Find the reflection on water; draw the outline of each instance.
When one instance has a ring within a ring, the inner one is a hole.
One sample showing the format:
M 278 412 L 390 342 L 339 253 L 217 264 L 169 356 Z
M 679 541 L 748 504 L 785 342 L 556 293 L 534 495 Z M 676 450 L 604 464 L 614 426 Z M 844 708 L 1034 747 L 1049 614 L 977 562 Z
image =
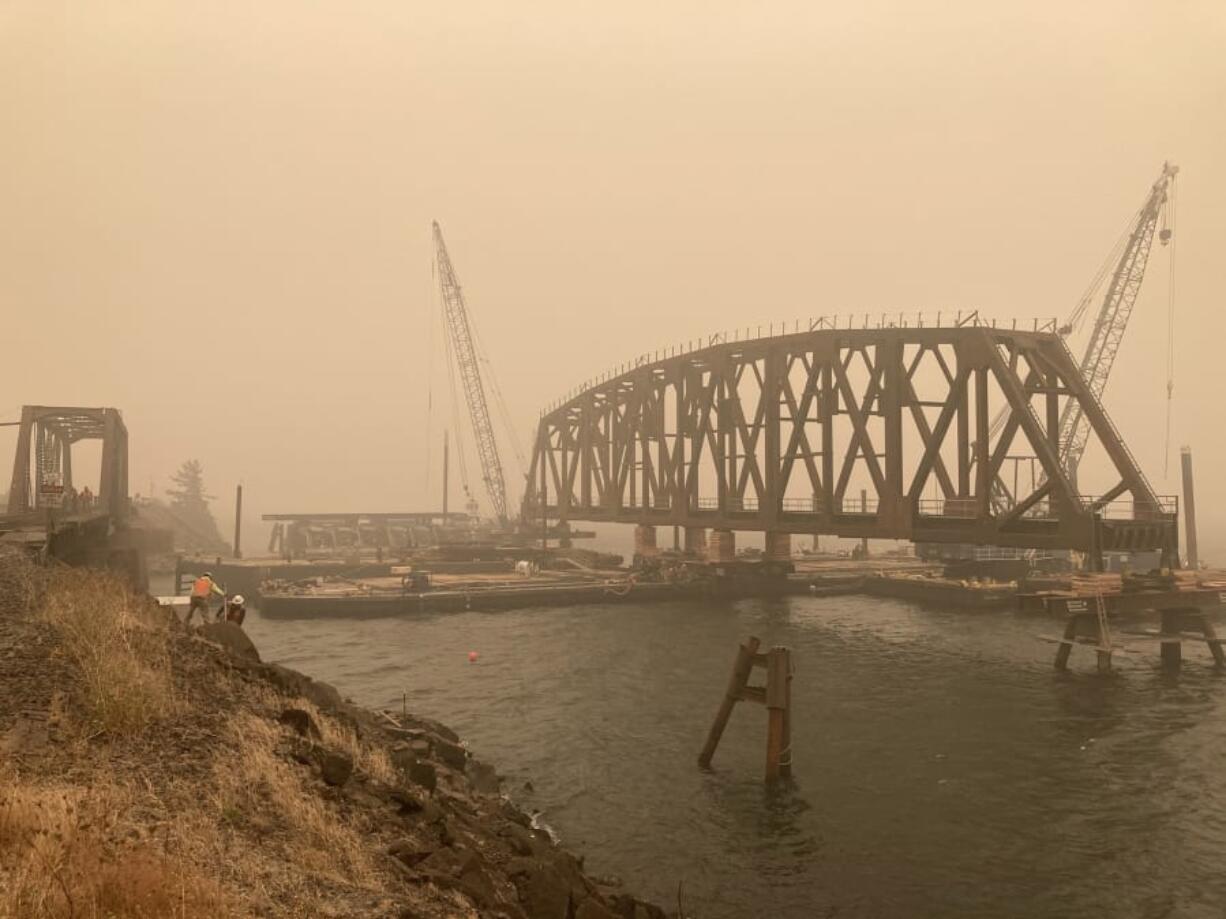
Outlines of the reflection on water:
M 1123 658 L 1115 676 L 1095 675 L 1092 656 L 1077 658 L 1082 670 L 1062 675 L 1051 670 L 1052 648 L 1034 638 L 1052 623 L 1012 614 L 933 611 L 881 598 L 805 598 L 720 604 L 683 603 L 456 614 L 353 622 L 337 619 L 247 622 L 264 655 L 335 683 L 358 702 L 398 708 L 405 693 L 410 709 L 445 720 L 506 776 L 507 788 L 587 858 L 592 872 L 619 875 L 640 894 L 674 905 L 680 880 L 690 909 L 702 917 L 845 917 L 1222 916 L 1226 891 L 1219 862 L 1226 845 L 1226 792 L 1219 781 L 1226 685 L 1199 649 L 1187 648 L 1185 672 L 1173 679 L 1158 672 L 1156 651 Z M 749 634 L 794 649 L 794 782 L 769 791 L 762 784 L 766 719 L 760 707 L 738 706 L 708 773 L 694 762 L 727 681 L 737 643 Z

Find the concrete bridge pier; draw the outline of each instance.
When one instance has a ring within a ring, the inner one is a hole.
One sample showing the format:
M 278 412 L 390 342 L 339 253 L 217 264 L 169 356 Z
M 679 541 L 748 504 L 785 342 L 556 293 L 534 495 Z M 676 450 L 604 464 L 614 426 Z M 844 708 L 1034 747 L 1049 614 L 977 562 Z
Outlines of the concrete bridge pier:
M 791 557 L 791 534 L 786 532 L 772 531 L 767 531 L 765 535 L 765 558 L 770 561 L 788 561 Z
M 707 533 L 705 527 L 699 527 L 685 526 L 684 531 L 684 550 L 687 554 L 699 556 L 705 555 L 707 548 Z
M 710 563 L 727 563 L 735 561 L 736 548 L 735 531 L 724 529 L 711 529 L 707 556 Z
M 658 554 L 656 526 L 639 524 L 635 526 L 634 543 L 634 553 L 636 557 L 650 557 Z

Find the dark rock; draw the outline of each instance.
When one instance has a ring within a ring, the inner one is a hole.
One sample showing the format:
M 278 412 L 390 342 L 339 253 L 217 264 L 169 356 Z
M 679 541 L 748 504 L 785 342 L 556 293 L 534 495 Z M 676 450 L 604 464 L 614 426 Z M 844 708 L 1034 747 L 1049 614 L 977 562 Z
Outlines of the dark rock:
M 345 754 L 333 751 L 321 750 L 318 757 L 318 762 L 323 780 L 330 786 L 342 786 L 348 781 L 353 772 L 354 766 L 352 758 Z
M 453 846 L 457 843 L 457 838 L 452 829 L 450 823 L 445 819 L 440 822 L 440 839 L 443 844 L 449 846 Z
M 329 711 L 339 710 L 343 704 L 340 694 L 335 688 L 329 684 L 314 680 L 289 668 L 276 664 L 265 664 L 262 671 L 266 680 L 289 695 L 299 695 L 309 700 L 322 709 Z M 228 623 L 220 623 L 224 625 L 233 625 Z
M 533 873 L 539 870 L 541 863 L 539 859 L 526 857 L 515 857 L 499 862 L 500 870 L 518 886 L 524 884 Z
M 460 889 L 480 906 L 488 906 L 496 900 L 496 893 L 493 883 L 484 869 L 477 865 L 464 872 L 460 877 Z
M 371 791 L 360 783 L 350 782 L 344 786 L 344 796 L 354 805 L 366 811 L 377 811 L 385 802 L 385 798 Z
M 589 897 L 580 903 L 574 915 L 574 919 L 618 919 L 617 915 L 594 897 Z
M 514 823 L 526 828 L 531 828 L 532 824 L 530 817 L 514 805 L 508 801 L 503 803 L 499 811 L 501 816 Z
M 425 762 L 415 761 L 407 770 L 410 781 L 432 792 L 437 788 L 437 774 L 433 765 Z
M 412 867 L 417 865 L 432 856 L 435 850 L 408 839 L 402 839 L 394 842 L 389 847 L 389 854 L 403 864 Z
M 506 839 L 509 846 L 516 855 L 529 856 L 533 854 L 535 850 L 534 844 L 535 839 L 531 831 L 511 822 L 505 826 L 500 834 Z
M 254 644 L 241 627 L 231 622 L 223 621 L 219 622 L 208 623 L 202 627 L 200 633 L 203 638 L 219 646 L 240 658 L 256 662 L 260 661 L 259 653 Z
M 442 874 L 457 878 L 475 868 L 480 866 L 480 860 L 478 855 L 470 850 L 444 847 L 433 851 L 421 863 L 419 867 L 423 870 L 433 873 Z
M 642 902 L 630 895 L 614 894 L 605 900 L 605 906 L 613 915 L 622 919 L 667 919 L 667 914 L 656 906 Z
M 389 759 L 394 767 L 403 771 L 408 771 L 419 760 L 407 743 L 402 742 L 393 746 L 389 752 Z
M 570 886 L 565 878 L 550 864 L 535 861 L 527 871 L 516 876 L 516 884 L 520 899 L 527 913 L 534 919 L 568 919 L 571 905 L 571 895 Z
M 441 761 L 457 771 L 464 771 L 467 761 L 467 752 L 462 746 L 442 740 L 438 740 L 433 745 L 434 753 Z
M 393 788 L 387 794 L 388 799 L 399 805 L 401 814 L 419 812 L 423 809 L 424 801 L 416 792 L 406 788 Z
M 452 743 L 459 743 L 460 739 L 458 735 L 444 724 L 426 719 L 420 719 L 422 725 L 429 729 L 433 733 Z
M 470 760 L 467 766 L 466 773 L 474 790 L 481 794 L 496 795 L 501 791 L 501 782 L 493 767 L 476 760 Z
M 429 755 L 431 748 L 429 741 L 424 739 L 413 739 L 407 742 L 407 747 L 415 754 L 419 756 L 425 756 Z
M 558 848 L 552 848 L 547 853 L 553 865 L 560 875 L 569 883 L 573 901 L 577 904 L 590 893 L 594 893 L 597 887 L 584 875 L 582 860 L 575 857 L 565 850 Z
M 286 708 L 279 716 L 279 722 L 293 729 L 299 736 L 319 739 L 321 735 L 311 716 L 307 711 L 297 708 Z

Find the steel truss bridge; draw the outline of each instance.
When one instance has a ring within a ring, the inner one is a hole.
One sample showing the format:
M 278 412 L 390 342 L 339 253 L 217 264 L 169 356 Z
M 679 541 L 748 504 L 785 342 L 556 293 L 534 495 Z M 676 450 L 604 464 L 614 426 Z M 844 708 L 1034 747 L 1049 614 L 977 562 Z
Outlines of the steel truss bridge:
M 604 521 L 685 527 L 717 531 L 741 530 L 1089 551 L 1157 548 L 1177 558 L 1177 499 L 1157 496 L 1108 416 L 1088 387 L 1052 321 L 1000 328 L 972 315 L 943 323 L 903 317 L 850 328 L 828 319 L 770 329 L 767 335 L 716 336 L 644 357 L 585 385 L 541 416 L 523 504 L 524 520 Z M 1102 447 L 1114 484 L 1095 497 L 1079 494 L 1060 459 L 1060 414 L 1073 402 L 1090 422 L 1090 441 Z M 1003 409 L 1004 424 L 991 425 Z
M 17 442 L 7 506 L 0 513 L 0 545 L 44 552 L 68 563 L 107 566 L 123 573 L 142 589 L 147 583 L 143 554 L 147 547 L 166 552 L 171 544 L 170 534 L 132 526 L 129 494 L 128 433 L 120 412 L 113 408 L 26 405 L 17 423 Z M 100 470 L 88 478 L 99 487 L 97 494 L 87 499 L 74 488 L 74 448 L 79 442 L 100 441 Z

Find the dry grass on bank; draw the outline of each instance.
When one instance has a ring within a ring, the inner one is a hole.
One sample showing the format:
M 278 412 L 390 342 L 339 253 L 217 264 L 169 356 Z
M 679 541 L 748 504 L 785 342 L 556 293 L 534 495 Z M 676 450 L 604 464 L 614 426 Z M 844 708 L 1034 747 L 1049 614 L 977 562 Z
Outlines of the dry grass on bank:
M 215 763 L 211 800 L 218 821 L 239 828 L 272 813 L 278 822 L 273 835 L 287 860 L 329 881 L 361 887 L 372 886 L 375 876 L 368 847 L 353 826 L 339 819 L 334 809 L 317 795 L 304 790 L 298 770 L 275 752 L 282 735 L 276 724 L 245 712 L 232 719 L 227 728 L 227 740 L 234 754 Z
M 177 707 L 173 689 L 168 641 L 168 619 L 114 576 L 80 569 L 61 569 L 49 583 L 42 601 L 42 616 L 59 631 L 65 652 L 79 672 L 83 707 L 96 729 L 120 736 L 140 732 L 152 722 L 173 714 Z
M 217 919 L 258 914 L 271 916 L 356 915 L 366 904 L 387 899 L 386 859 L 367 814 L 352 810 L 325 793 L 310 769 L 288 755 L 298 738 L 276 718 L 287 706 L 309 711 L 320 733 L 320 744 L 351 756 L 355 769 L 389 785 L 398 779 L 384 749 L 361 740 L 355 731 L 306 700 L 287 697 L 267 684 L 251 683 L 225 668 L 210 666 L 210 652 L 189 639 L 170 616 L 101 571 L 37 567 L 11 556 L 0 557 L 0 643 L 20 643 L 38 656 L 27 655 L 21 676 L 11 675 L 10 687 L 42 686 L 46 692 L 22 692 L 23 702 L 9 702 L 8 718 L 0 717 L 0 742 L 5 738 L 4 724 L 21 720 L 20 708 L 47 706 L 54 738 L 40 751 L 24 750 L 6 763 L 0 754 L 0 919 Z M 20 592 L 21 603 L 3 601 L 6 584 Z M 0 674 L 0 716 L 6 715 L 6 684 Z M 396 900 L 412 902 L 421 891 L 397 891 Z
M 107 755 L 87 746 L 91 740 L 138 740 L 150 727 L 180 709 L 173 690 L 168 620 L 115 577 L 95 571 L 37 567 L 21 556 L 7 554 L 0 559 L 0 615 L 26 620 L 36 630 L 25 635 L 49 654 L 48 662 L 65 661 L 70 667 L 48 668 L 71 678 L 52 687 L 52 718 L 69 750 L 78 781 L 65 781 L 63 766 L 40 765 L 45 751 L 16 749 L 18 755 L 0 765 L 0 916 L 4 919 L 153 919 L 198 919 L 235 915 L 217 881 L 202 874 L 194 860 L 167 857 L 164 849 L 142 835 L 140 814 L 149 812 L 148 798 L 160 807 L 148 784 L 109 769 Z
M 0 860 L 4 881 L 0 886 L 0 917 L 16 919 L 70 919 L 102 917 L 133 919 L 164 917 L 171 919 L 201 919 L 233 915 L 218 884 L 197 874 L 189 864 L 177 864 L 147 846 L 120 846 L 122 816 L 130 805 L 126 789 L 111 780 L 86 788 L 56 784 L 41 786 L 0 776 Z

